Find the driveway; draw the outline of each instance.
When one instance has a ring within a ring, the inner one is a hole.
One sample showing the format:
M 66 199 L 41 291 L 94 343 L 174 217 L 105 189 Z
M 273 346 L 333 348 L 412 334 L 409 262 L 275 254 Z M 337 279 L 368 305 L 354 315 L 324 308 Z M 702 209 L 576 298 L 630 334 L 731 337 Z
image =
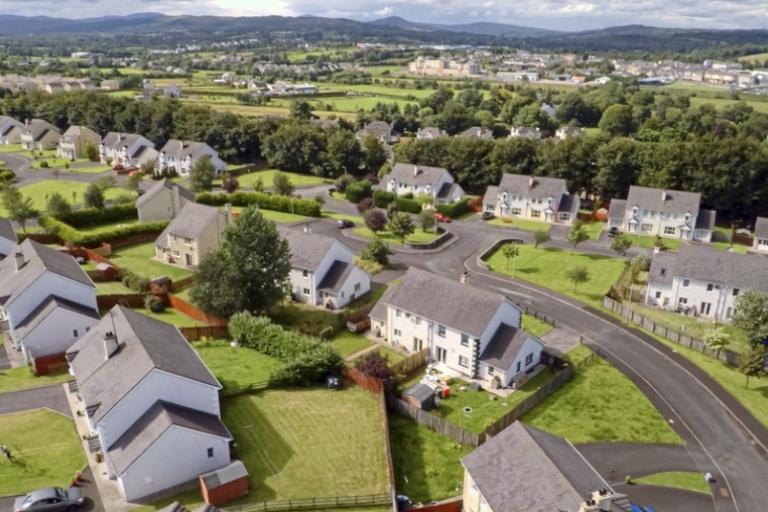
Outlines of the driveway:
M 713 506 L 712 499 L 708 494 L 658 486 L 621 484 L 614 487 L 617 492 L 627 495 L 633 503 L 641 505 L 654 507 L 659 512 L 708 512 L 716 510 Z M 750 512 L 754 509 L 745 509 Z
M 80 488 L 82 493 L 85 498 L 85 502 L 83 507 L 76 509 L 80 512 L 106 512 L 94 482 L 90 467 L 86 467 L 81 476 Z M 13 504 L 16 497 L 0 497 L 0 511 L 4 512 L 12 510 Z
M 27 410 L 46 407 L 71 417 L 71 413 L 62 384 L 55 384 L 48 386 L 32 389 L 0 394 L 0 415 Z
M 622 483 L 626 476 L 638 477 L 666 471 L 678 471 L 695 472 L 699 470 L 694 460 L 683 445 L 651 444 L 609 443 L 589 443 L 578 445 L 578 449 L 596 470 L 611 483 Z

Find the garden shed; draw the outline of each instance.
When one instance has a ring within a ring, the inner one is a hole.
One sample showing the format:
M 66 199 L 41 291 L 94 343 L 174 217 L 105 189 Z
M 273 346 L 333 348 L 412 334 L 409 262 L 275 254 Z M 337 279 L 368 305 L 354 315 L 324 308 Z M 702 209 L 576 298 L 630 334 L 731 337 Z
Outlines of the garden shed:
M 429 385 L 422 383 L 417 383 L 405 391 L 402 397 L 404 401 L 413 406 L 426 411 L 432 410 L 435 406 L 435 392 Z
M 214 471 L 199 476 L 202 497 L 207 504 L 217 506 L 248 494 L 249 490 L 248 479 L 248 473 L 242 461 L 237 460 L 224 467 Z

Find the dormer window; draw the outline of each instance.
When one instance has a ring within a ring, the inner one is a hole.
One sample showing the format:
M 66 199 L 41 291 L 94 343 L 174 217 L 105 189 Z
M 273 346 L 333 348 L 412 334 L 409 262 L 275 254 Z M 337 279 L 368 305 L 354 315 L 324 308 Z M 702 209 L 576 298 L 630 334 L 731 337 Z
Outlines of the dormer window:
M 502 197 L 502 201 L 506 202 L 508 198 L 508 194 L 507 192 L 503 192 Z

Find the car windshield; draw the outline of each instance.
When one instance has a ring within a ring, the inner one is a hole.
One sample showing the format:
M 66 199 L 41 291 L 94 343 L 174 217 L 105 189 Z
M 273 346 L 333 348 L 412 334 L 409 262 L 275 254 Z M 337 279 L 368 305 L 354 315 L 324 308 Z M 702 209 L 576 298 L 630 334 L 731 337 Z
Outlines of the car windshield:
M 59 498 L 65 498 L 67 495 L 66 491 L 60 488 L 56 488 L 55 490 L 56 494 Z

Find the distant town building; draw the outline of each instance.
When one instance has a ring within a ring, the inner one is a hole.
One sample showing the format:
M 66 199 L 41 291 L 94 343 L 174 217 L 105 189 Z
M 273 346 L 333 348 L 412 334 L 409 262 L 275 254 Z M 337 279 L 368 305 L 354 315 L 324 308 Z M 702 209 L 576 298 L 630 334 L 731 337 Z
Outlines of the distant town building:
M 414 61 L 408 64 L 409 73 L 426 76 L 438 76 L 465 77 L 478 76 L 482 74 L 481 66 L 476 62 L 471 60 L 464 62 L 444 58 L 434 59 L 427 59 L 423 57 L 419 57 Z

